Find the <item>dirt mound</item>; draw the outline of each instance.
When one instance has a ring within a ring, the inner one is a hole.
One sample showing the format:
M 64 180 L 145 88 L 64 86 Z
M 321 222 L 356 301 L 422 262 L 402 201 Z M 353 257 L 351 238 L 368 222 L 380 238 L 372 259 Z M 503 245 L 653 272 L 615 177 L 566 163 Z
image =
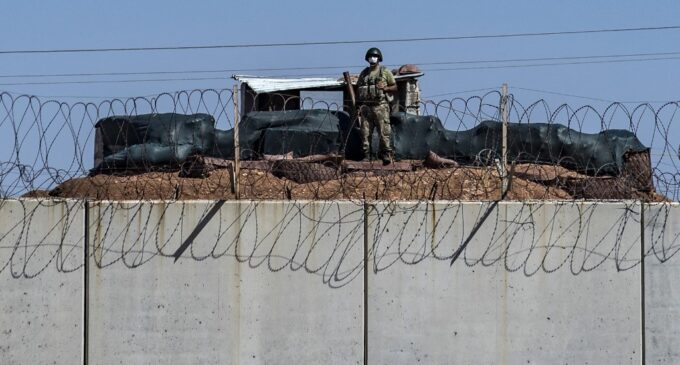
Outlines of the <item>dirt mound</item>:
M 385 168 L 376 164 L 362 165 L 356 161 L 346 168 L 311 163 L 306 167 L 290 162 L 271 161 L 247 165 L 241 168 L 239 176 L 241 199 L 340 199 L 421 200 L 425 199 L 474 201 L 479 200 L 495 200 L 500 197 L 501 179 L 496 167 L 481 167 L 461 166 L 437 169 L 424 168 L 421 162 L 412 162 L 413 169 L 401 168 L 409 162 Z M 198 177 L 181 177 L 181 172 L 151 172 L 128 176 L 99 175 L 72 179 L 63 183 L 47 193 L 40 191 L 31 192 L 24 196 L 74 198 L 85 198 L 99 200 L 146 200 L 235 199 L 232 168 L 217 168 Z M 612 184 L 601 179 L 585 176 L 558 166 L 525 164 L 515 166 L 506 200 L 631 199 L 640 199 L 650 201 L 664 201 L 668 199 L 652 191 L 638 191 L 630 189 L 609 194 L 606 190 Z M 594 185 L 603 192 L 592 191 Z

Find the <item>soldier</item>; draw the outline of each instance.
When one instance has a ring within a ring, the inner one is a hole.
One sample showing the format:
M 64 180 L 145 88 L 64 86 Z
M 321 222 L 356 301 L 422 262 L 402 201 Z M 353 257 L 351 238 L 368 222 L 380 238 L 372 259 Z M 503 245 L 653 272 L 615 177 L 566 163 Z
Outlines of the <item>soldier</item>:
M 379 153 L 384 165 L 391 164 L 393 157 L 391 140 L 390 109 L 389 103 L 393 97 L 391 93 L 397 91 L 396 82 L 391 72 L 379 63 L 383 60 L 381 52 L 378 48 L 372 47 L 366 52 L 365 59 L 370 65 L 363 70 L 359 76 L 357 83 L 360 105 L 361 124 L 362 146 L 365 161 L 369 160 L 370 154 L 370 146 L 373 129 L 377 128 L 379 136 Z

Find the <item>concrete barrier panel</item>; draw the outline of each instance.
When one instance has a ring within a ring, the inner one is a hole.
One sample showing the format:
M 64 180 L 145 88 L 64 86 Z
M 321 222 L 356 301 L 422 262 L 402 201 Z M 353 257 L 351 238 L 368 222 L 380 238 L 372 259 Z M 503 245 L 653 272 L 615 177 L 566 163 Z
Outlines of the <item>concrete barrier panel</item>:
M 241 270 L 243 281 L 241 296 L 243 308 L 241 326 L 243 363 L 274 364 L 359 364 L 363 362 L 363 207 L 349 202 L 300 202 L 296 203 L 260 202 L 257 206 L 252 226 L 246 226 L 250 238 L 244 246 L 243 257 L 253 269 Z
M 568 363 L 602 363 L 633 364 L 641 361 L 640 264 L 640 237 L 639 206 L 633 203 L 594 204 L 590 203 L 405 203 L 401 204 L 377 204 L 369 219 L 373 269 L 369 278 L 368 327 L 369 364 L 414 363 L 537 364 Z
M 267 363 L 356 363 L 362 359 L 363 308 L 361 271 L 363 254 L 362 209 L 351 203 L 316 202 L 312 203 L 274 202 L 183 202 L 169 205 L 160 203 L 98 203 L 91 207 L 91 234 L 94 253 L 90 276 L 90 360 L 101 364 L 122 362 L 126 364 L 175 363 L 254 364 Z M 182 256 L 175 262 L 173 256 L 180 250 Z
M 82 362 L 83 348 L 83 261 L 84 211 L 82 203 L 71 201 L 0 200 L 0 310 L 0 364 L 76 364 Z
M 236 363 L 238 358 L 239 278 L 239 265 L 213 260 L 197 260 L 181 258 L 175 263 L 172 256 L 209 208 L 211 204 L 115 203 L 92 203 L 90 210 L 90 230 L 92 253 L 89 270 L 89 331 L 88 358 L 91 363 L 101 364 L 218 363 Z M 203 231 L 202 239 L 215 238 L 214 222 Z
M 645 327 L 646 359 L 648 364 L 680 364 L 680 253 L 680 204 L 674 203 L 664 204 L 645 204 Z

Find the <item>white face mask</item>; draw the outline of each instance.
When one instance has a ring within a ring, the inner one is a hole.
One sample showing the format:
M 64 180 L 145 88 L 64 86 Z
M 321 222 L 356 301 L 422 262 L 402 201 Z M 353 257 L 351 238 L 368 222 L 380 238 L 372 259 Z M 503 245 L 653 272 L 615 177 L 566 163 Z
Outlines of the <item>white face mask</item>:
M 368 62 L 371 64 L 375 64 L 378 63 L 378 57 L 374 56 L 368 58 Z

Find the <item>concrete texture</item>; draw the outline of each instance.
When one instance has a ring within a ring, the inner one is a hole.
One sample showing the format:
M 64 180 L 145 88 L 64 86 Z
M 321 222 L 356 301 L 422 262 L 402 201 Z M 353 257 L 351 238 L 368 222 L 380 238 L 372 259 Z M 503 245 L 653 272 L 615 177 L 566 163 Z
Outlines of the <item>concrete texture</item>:
M 361 275 L 363 240 L 361 208 L 351 203 L 257 202 L 186 202 L 169 205 L 157 203 L 96 203 L 91 208 L 91 233 L 94 255 L 90 272 L 90 344 L 89 359 L 98 364 L 200 363 L 231 364 L 291 363 L 316 363 L 341 364 L 361 362 L 363 347 L 363 280 L 352 280 Z M 172 254 L 192 235 L 194 239 L 175 264 Z
M 106 202 L 90 203 L 89 227 L 88 298 L 84 298 L 83 246 L 86 220 L 83 201 L 0 200 L 0 364 L 52 363 L 69 364 L 82 362 L 84 347 L 83 303 L 88 300 L 88 361 L 99 364 L 209 363 L 234 364 L 288 363 L 363 363 L 363 205 L 350 202 Z M 372 204 L 369 210 L 368 348 L 370 364 L 419 363 L 528 364 L 641 363 L 643 331 L 647 363 L 680 364 L 680 287 L 676 278 L 680 276 L 680 204 L 646 204 L 642 223 L 639 202 L 602 203 L 578 202 L 503 203 L 417 202 Z M 646 254 L 643 291 L 640 241 L 644 239 Z M 175 263 L 174 253 L 186 242 L 186 249 Z
M 256 220 L 248 220 L 257 236 L 244 241 L 244 258 L 253 269 L 241 270 L 244 285 L 241 291 L 241 300 L 243 306 L 241 332 L 242 338 L 242 364 L 363 364 L 363 290 L 363 234 L 362 207 L 348 202 L 303 202 L 297 203 L 263 202 L 256 205 Z
M 645 316 L 646 364 L 680 364 L 680 254 L 680 204 L 645 204 L 645 292 Z
M 83 254 L 84 215 L 81 203 L 71 201 L 0 200 L 0 304 L 0 364 L 76 364 L 82 362 L 83 346 L 83 279 L 82 274 Z
M 598 363 L 632 364 L 640 362 L 641 334 L 639 247 L 639 222 L 639 206 L 632 203 L 601 204 L 585 203 L 560 204 L 483 203 L 377 204 L 370 218 L 369 236 L 375 249 L 374 264 L 369 280 L 368 329 L 369 364 L 417 363 L 532 364 L 563 363 L 573 364 Z M 451 267 L 453 253 L 465 243 L 484 216 L 488 217 Z

